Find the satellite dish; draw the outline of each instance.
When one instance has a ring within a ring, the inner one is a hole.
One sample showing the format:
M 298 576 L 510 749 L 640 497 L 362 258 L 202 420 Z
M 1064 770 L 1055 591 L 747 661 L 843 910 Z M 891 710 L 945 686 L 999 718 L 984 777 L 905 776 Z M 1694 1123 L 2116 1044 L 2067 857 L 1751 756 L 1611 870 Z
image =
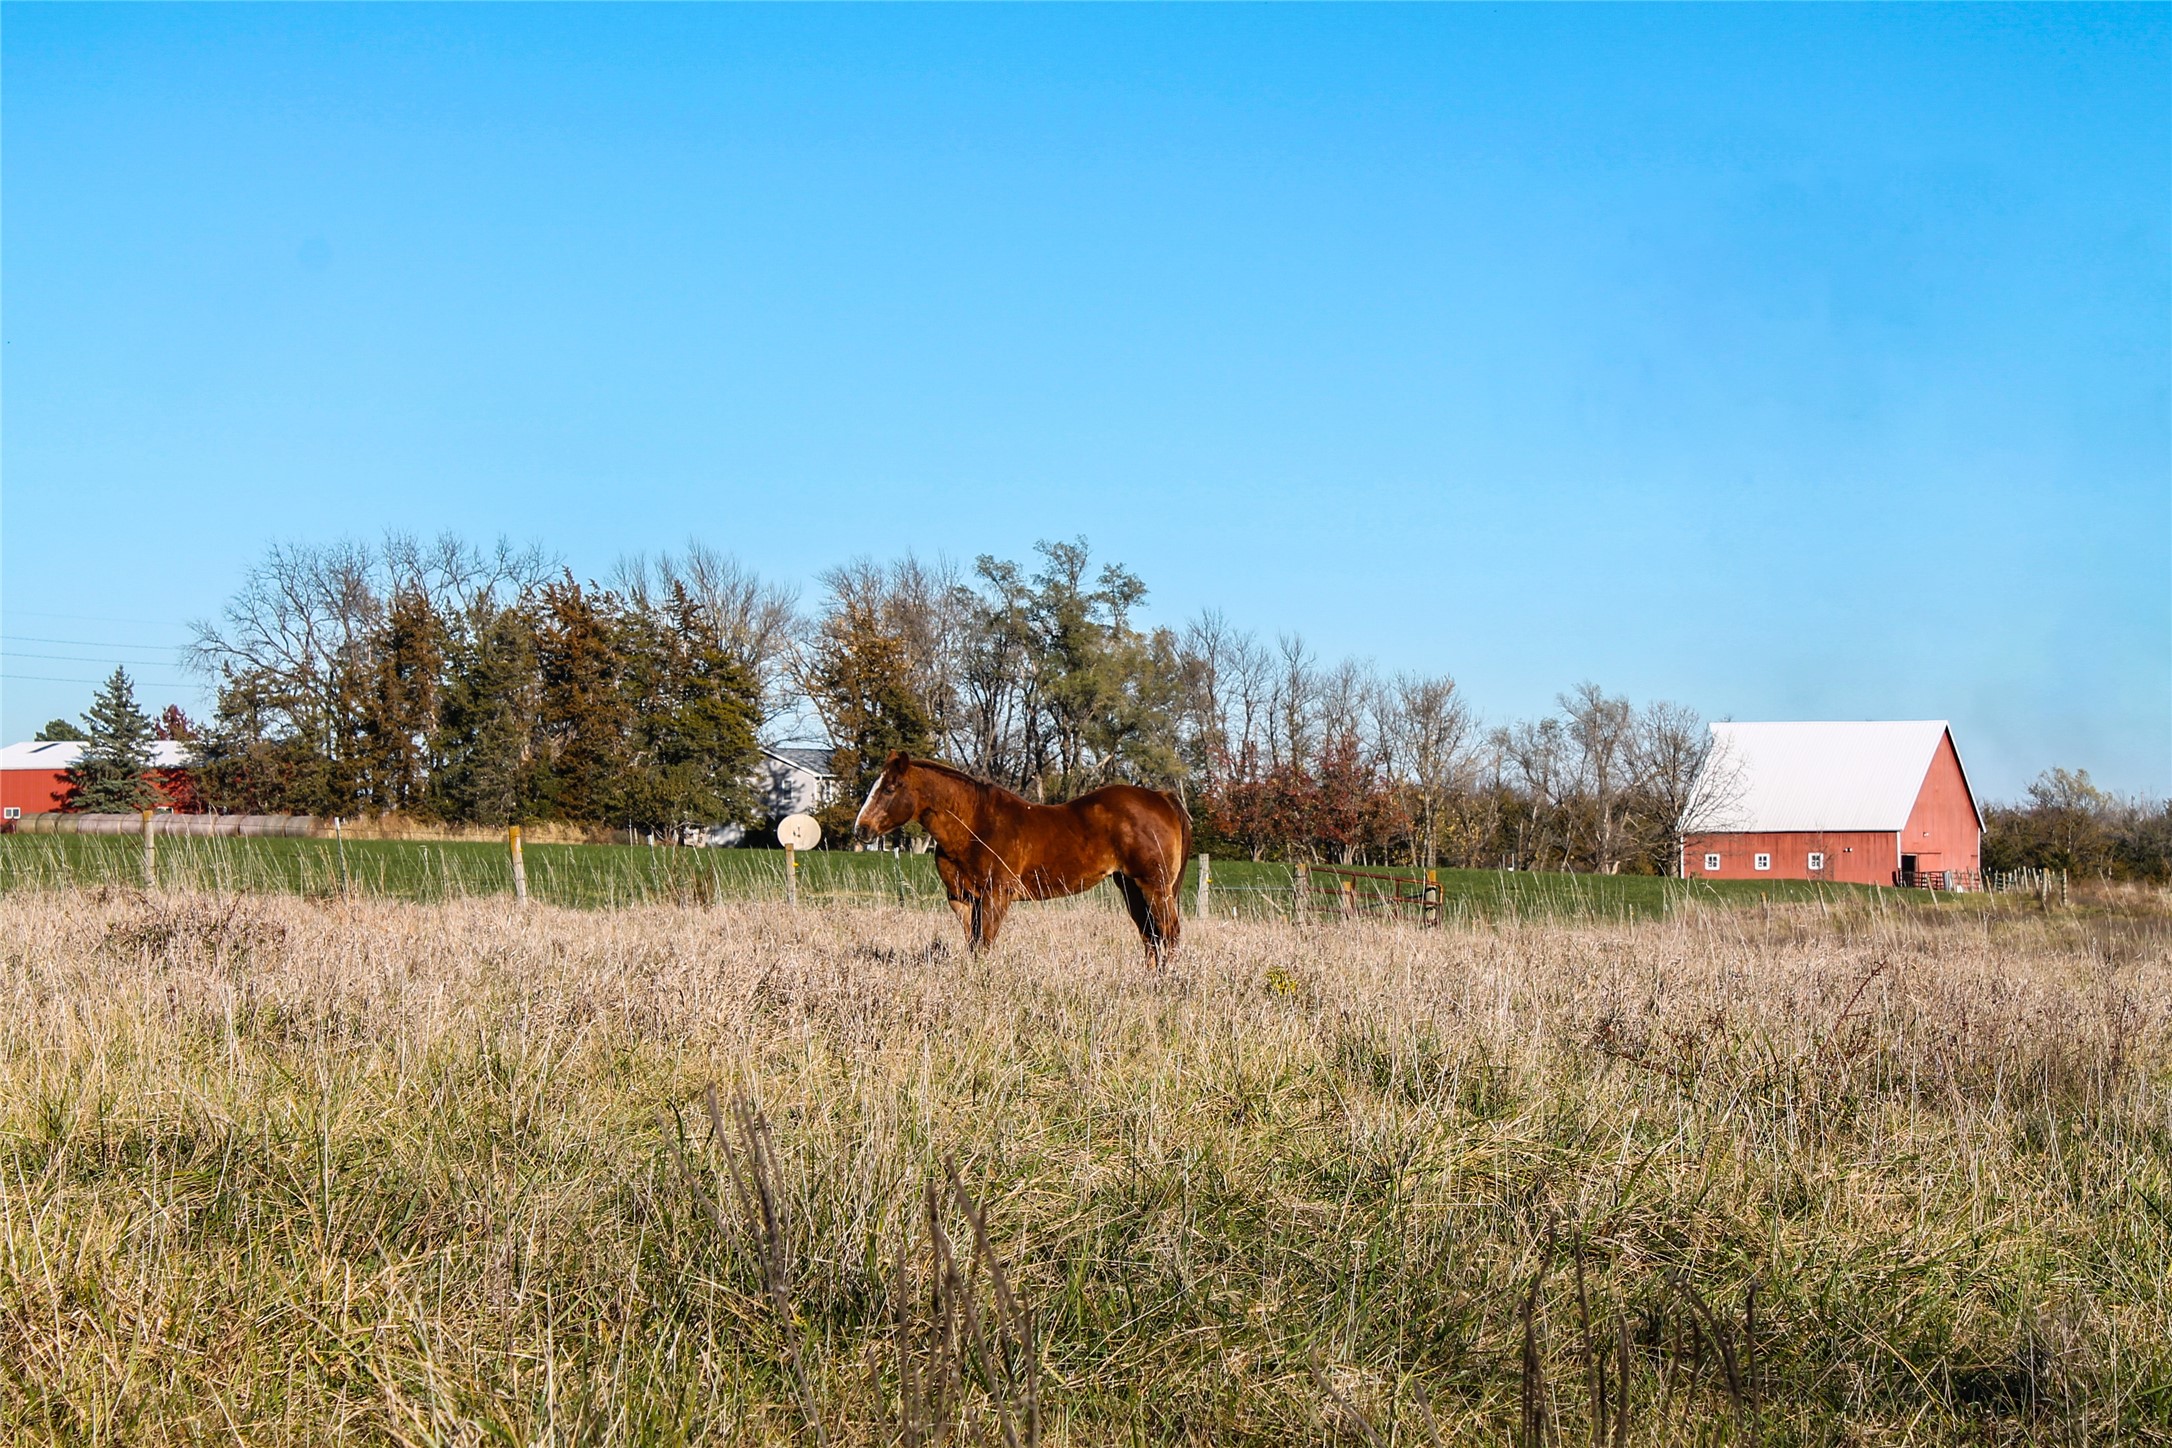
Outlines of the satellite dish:
M 776 830 L 778 840 L 783 846 L 796 850 L 812 850 L 821 840 L 821 830 L 819 824 L 812 816 L 802 813 L 795 813 L 779 821 Z

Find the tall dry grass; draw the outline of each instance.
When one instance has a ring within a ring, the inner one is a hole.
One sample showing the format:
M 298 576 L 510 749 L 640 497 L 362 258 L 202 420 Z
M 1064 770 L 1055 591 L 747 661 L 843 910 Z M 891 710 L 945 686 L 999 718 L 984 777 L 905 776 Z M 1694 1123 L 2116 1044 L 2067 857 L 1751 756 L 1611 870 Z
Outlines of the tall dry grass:
M 2172 970 L 2163 918 L 1755 911 L 1619 926 L 1516 923 L 1465 929 L 1194 923 L 1177 967 L 1149 975 L 1126 921 L 1094 908 L 1021 911 L 992 958 L 962 959 L 948 917 L 883 909 L 653 908 L 605 913 L 100 891 L 0 898 L 0 1436 L 67 1443 L 1293 1442 L 2139 1442 L 2172 1440 Z

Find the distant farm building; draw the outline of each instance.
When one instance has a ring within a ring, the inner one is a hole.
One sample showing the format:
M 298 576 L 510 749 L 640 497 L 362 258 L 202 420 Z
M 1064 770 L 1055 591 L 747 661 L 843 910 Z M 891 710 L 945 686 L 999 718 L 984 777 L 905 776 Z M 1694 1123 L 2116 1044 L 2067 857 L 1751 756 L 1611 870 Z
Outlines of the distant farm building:
M 1779 878 L 1939 888 L 1976 888 L 1980 880 L 1981 817 L 1946 721 L 1714 723 L 1711 727 L 1713 747 L 1686 817 L 1681 873 L 1688 878 L 1752 879 Z
M 87 747 L 79 741 L 34 741 L 0 747 L 0 815 L 9 820 L 57 812 L 68 790 L 67 773 Z M 185 744 L 163 740 L 150 745 L 152 767 L 146 774 L 168 807 L 178 810 L 200 809 Z
M 827 748 L 790 746 L 760 747 L 748 779 L 761 803 L 762 814 L 771 827 L 789 815 L 816 812 L 833 801 L 839 785 L 832 766 L 833 751 Z M 691 842 L 721 847 L 739 845 L 749 834 L 743 826 L 732 824 L 705 827 L 695 831 Z
M 784 746 L 762 749 L 755 766 L 754 783 L 762 799 L 765 814 L 773 823 L 793 813 L 814 813 L 831 802 L 838 788 L 832 762 L 833 751 L 827 748 Z

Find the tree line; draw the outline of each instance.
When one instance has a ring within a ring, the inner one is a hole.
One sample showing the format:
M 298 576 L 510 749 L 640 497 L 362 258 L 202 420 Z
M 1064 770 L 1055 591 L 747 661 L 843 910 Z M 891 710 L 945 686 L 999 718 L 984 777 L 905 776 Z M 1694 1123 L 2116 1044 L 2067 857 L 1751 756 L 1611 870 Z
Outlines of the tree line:
M 765 630 L 781 636 L 792 626 L 788 599 L 720 556 L 699 548 L 654 567 L 635 561 L 607 587 L 578 581 L 535 549 L 480 549 L 450 536 L 426 545 L 396 534 L 380 545 L 276 546 L 252 567 L 217 619 L 196 624 L 186 661 L 213 683 L 216 704 L 194 740 L 199 788 L 210 806 L 241 813 L 398 814 L 462 825 L 548 819 L 668 832 L 692 823 L 752 820 L 758 808 L 748 780 L 776 653 Z
M 2086 771 L 2055 768 L 2041 773 L 2020 801 L 1989 805 L 1984 811 L 1983 866 L 1988 872 L 2029 868 L 2067 871 L 2077 877 L 2165 882 L 2172 879 L 2172 802 L 2120 797 L 2096 787 Z
M 537 550 L 391 535 L 380 544 L 276 545 L 251 567 L 216 619 L 199 622 L 185 660 L 212 685 L 211 718 L 180 723 L 195 754 L 194 785 L 208 808 L 247 813 L 394 814 L 458 825 L 550 820 L 671 835 L 692 825 L 768 825 L 750 782 L 759 741 L 822 737 L 831 744 L 839 788 L 823 822 L 835 838 L 892 750 L 934 755 L 1044 801 L 1121 779 L 1178 791 L 1206 847 L 1246 856 L 1645 871 L 1666 869 L 1707 735 L 1692 712 L 1668 703 L 1639 708 L 1590 684 L 1568 693 L 1549 717 L 1487 729 L 1450 676 L 1382 675 L 1360 661 L 1323 662 L 1295 635 L 1264 641 L 1211 611 L 1177 628 L 1144 621 L 1147 584 L 1119 563 L 1096 560 L 1085 540 L 1042 542 L 1031 561 L 856 560 L 823 572 L 812 604 L 710 548 L 623 561 L 605 582 L 579 580 Z
M 1175 789 L 1186 799 L 1203 849 L 1266 858 L 1652 872 L 1673 868 L 1688 795 L 1710 743 L 1701 719 L 1677 704 L 1637 706 L 1590 683 L 1562 696 L 1549 716 L 1487 729 L 1449 675 L 1382 675 L 1362 660 L 1322 661 L 1295 634 L 1264 640 L 1212 610 L 1178 628 L 1140 622 L 1146 585 L 1118 563 L 1095 566 L 1084 541 L 1041 543 L 1033 566 L 982 556 L 968 570 L 909 557 L 886 563 L 863 560 L 824 573 L 794 677 L 838 749 L 839 775 L 859 788 L 894 748 L 935 754 L 1037 799 L 1061 798 L 1118 779 Z M 857 791 L 837 804 L 837 823 L 848 823 Z
M 710 548 L 624 560 L 604 582 L 578 580 L 538 550 L 392 536 L 378 544 L 278 545 L 257 561 L 216 619 L 197 624 L 186 660 L 213 685 L 213 715 L 198 725 L 171 710 L 156 731 L 191 742 L 194 786 L 207 807 L 246 813 L 395 814 L 458 825 L 550 820 L 671 835 L 693 825 L 769 825 L 751 783 L 760 740 L 824 739 L 839 785 L 822 823 L 838 839 L 891 751 L 933 755 L 1044 801 L 1122 779 L 1177 791 L 1189 808 L 1202 849 L 1252 858 L 1670 874 L 1711 737 L 1695 711 L 1663 700 L 1637 705 L 1588 681 L 1563 693 L 1542 717 L 1487 723 L 1448 674 L 1382 674 L 1363 660 L 1321 660 L 1296 634 L 1264 638 L 1211 610 L 1177 626 L 1146 621 L 1147 584 L 1121 564 L 1096 560 L 1085 540 L 1041 542 L 1031 560 L 858 559 L 821 573 L 811 602 Z M 1985 861 L 2070 859 L 2147 874 L 2158 818 L 2062 779 L 2057 805 L 1993 807 Z M 102 775 L 117 799 L 126 770 Z

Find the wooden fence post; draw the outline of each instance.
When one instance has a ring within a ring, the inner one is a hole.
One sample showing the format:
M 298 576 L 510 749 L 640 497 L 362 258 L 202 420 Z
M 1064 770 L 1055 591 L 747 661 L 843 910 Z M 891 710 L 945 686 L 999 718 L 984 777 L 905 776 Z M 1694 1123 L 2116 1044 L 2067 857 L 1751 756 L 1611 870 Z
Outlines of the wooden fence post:
M 336 850 L 342 897 L 347 896 L 351 892 L 350 877 L 344 848 L 343 821 L 341 817 L 335 816 L 334 822 Z
M 525 907 L 529 902 L 528 887 L 525 872 L 520 828 L 517 824 L 508 826 L 508 841 L 515 898 L 518 904 Z
M 1308 867 L 1303 861 L 1293 862 L 1294 908 L 1294 918 L 1299 924 L 1308 923 L 1310 912 L 1310 888 Z
M 153 889 L 157 887 L 155 828 L 156 815 L 153 809 L 146 808 L 142 812 L 142 863 L 145 889 Z
M 1211 911 L 1210 891 L 1211 887 L 1211 862 L 1209 853 L 1201 852 L 1197 857 L 1198 873 L 1196 888 L 1196 913 L 1199 918 L 1209 918 Z
M 1345 919 L 1354 918 L 1356 912 L 1355 879 L 1344 877 L 1341 886 L 1341 910 Z
M 1427 869 L 1425 877 L 1422 912 L 1423 923 L 1436 926 L 1440 923 L 1442 899 L 1437 869 Z
M 798 901 L 796 870 L 796 859 L 797 851 L 788 844 L 785 848 L 785 884 L 786 902 L 788 906 L 796 908 Z

